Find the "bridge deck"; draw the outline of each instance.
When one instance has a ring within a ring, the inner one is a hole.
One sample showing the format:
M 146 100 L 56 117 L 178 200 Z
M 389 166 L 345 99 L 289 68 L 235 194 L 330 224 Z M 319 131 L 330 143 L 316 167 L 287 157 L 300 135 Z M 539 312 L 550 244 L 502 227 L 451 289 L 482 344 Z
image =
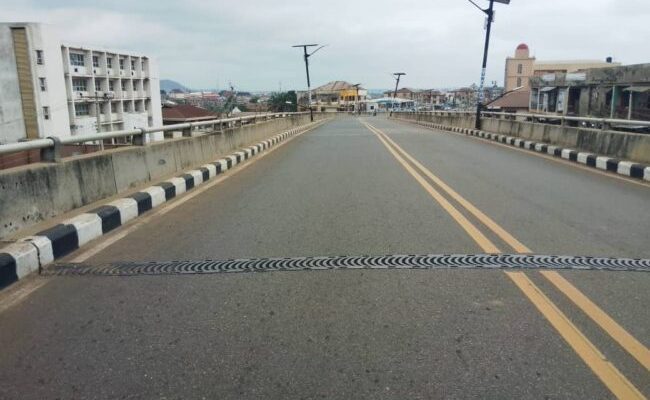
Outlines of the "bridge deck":
M 16 304 L 0 312 L 0 382 L 0 398 L 80 397 L 285 398 L 599 398 L 650 393 L 647 349 L 650 327 L 646 305 L 650 303 L 650 276 L 647 272 L 583 270 L 506 272 L 496 269 L 347 269 L 241 274 L 94 276 L 44 276 L 20 283 L 18 289 L 40 288 Z M 172 201 L 142 221 L 135 221 L 65 260 L 93 265 L 128 262 L 246 258 L 417 254 L 520 253 L 650 258 L 648 239 L 650 191 L 648 186 L 475 139 L 378 118 L 344 117 L 298 137 L 257 160 L 225 174 L 226 178 L 199 190 L 196 195 Z M 610 363 L 598 361 L 598 350 Z

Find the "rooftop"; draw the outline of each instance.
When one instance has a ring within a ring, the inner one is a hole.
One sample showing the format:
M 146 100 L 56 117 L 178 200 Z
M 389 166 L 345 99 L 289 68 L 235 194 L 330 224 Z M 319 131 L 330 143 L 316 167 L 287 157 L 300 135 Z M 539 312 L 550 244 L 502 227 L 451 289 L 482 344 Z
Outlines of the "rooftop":
M 524 90 L 518 89 L 520 90 L 514 90 L 506 93 L 502 96 L 491 102 L 487 104 L 487 109 L 508 109 L 519 108 L 528 109 L 530 95 L 530 91 Z
M 535 67 L 543 66 L 548 65 L 576 65 L 583 64 L 592 65 L 594 64 L 599 65 L 601 64 L 605 66 L 616 66 L 621 64 L 616 62 L 609 63 L 603 60 L 555 60 L 539 61 L 539 60 L 535 62 Z
M 313 92 L 337 92 L 341 90 L 348 89 L 352 89 L 354 86 L 348 82 L 344 81 L 332 81 L 328 83 L 313 89 Z
M 217 115 L 203 108 L 185 104 L 174 105 L 166 104 L 162 108 L 162 113 L 163 121 L 178 122 L 202 120 L 216 119 Z

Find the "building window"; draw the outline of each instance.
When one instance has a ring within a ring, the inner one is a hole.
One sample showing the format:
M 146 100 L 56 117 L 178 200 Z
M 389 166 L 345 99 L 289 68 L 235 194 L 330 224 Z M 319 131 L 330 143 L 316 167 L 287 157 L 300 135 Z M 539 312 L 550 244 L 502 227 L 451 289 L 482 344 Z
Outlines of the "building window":
M 522 80 L 519 76 L 517 79 L 517 83 L 516 86 L 518 87 L 522 86 Z
M 84 66 L 84 56 L 83 54 L 75 53 L 70 53 L 70 64 L 73 66 Z
M 73 79 L 72 81 L 73 91 L 80 91 L 84 92 L 87 90 L 87 86 L 86 81 L 85 79 Z
M 99 64 L 99 56 L 94 56 L 94 55 L 92 56 L 93 62 L 93 67 L 97 68 L 97 67 L 101 66 Z
M 37 64 L 42 65 L 44 64 L 44 57 L 43 50 L 36 50 L 36 60 Z
M 80 103 L 75 105 L 75 115 L 78 116 L 88 116 L 89 114 L 89 105 L 86 103 Z
M 108 90 L 110 91 L 114 91 L 114 82 L 111 80 L 109 80 Z
M 39 77 L 39 82 L 40 90 L 43 92 L 47 90 L 46 83 L 46 78 L 41 77 L 40 79 Z
M 50 112 L 49 107 L 45 106 L 43 108 L 43 117 L 45 120 L 49 120 L 50 118 Z
M 523 70 L 523 66 L 522 64 L 518 64 L 517 71 L 518 74 L 522 74 Z
M 127 89 L 126 81 L 122 81 L 121 84 L 121 91 L 126 93 Z
M 102 91 L 102 86 L 100 80 L 97 80 L 96 78 L 95 83 L 95 90 L 98 91 Z
M 112 68 L 112 57 L 107 57 L 106 60 L 107 68 Z
M 144 73 L 145 69 L 145 62 L 143 59 L 141 62 L 141 69 Z
M 136 65 L 135 60 L 131 60 L 131 70 L 133 71 L 137 68 L 135 67 Z
M 120 70 L 124 70 L 124 58 L 120 58 L 119 60 L 119 64 Z

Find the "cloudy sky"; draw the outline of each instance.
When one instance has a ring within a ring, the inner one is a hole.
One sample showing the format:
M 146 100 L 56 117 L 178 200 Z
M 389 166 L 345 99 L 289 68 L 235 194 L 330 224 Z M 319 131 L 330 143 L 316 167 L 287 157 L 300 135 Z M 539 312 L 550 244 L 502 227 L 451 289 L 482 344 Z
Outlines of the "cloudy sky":
M 122 1 L 0 0 L 1 18 L 6 21 L 39 21 L 54 24 L 64 41 L 137 51 L 157 58 L 162 78 L 174 79 L 192 88 L 225 87 L 230 80 L 240 90 L 273 90 L 300 89 L 305 86 L 304 67 L 299 50 L 289 46 L 301 43 L 320 43 L 329 45 L 312 57 L 311 67 L 313 87 L 331 80 L 359 81 L 369 88 L 386 88 L 394 85 L 390 72 L 405 71 L 404 85 L 419 88 L 464 86 L 478 81 L 482 53 L 484 16 L 466 0 L 327 0 L 281 0 L 199 1 L 138 0 Z M 650 0 L 513 0 L 509 6 L 498 5 L 491 44 L 487 79 L 503 82 L 504 58 L 511 54 L 518 43 L 526 42 L 539 60 L 571 59 L 603 59 L 610 55 L 624 64 L 650 62 L 648 42 L 650 38 Z M 480 4 L 487 4 L 487 0 L 475 0 Z

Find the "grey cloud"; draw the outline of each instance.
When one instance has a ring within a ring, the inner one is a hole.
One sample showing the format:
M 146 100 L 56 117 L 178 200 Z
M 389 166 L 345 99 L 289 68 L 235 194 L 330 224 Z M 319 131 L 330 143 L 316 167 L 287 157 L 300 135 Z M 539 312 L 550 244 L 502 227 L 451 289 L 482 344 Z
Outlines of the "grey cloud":
M 229 80 L 242 89 L 277 89 L 280 80 L 284 89 L 305 87 L 304 69 L 299 51 L 289 46 L 304 41 L 330 44 L 312 59 L 313 83 L 318 84 L 337 79 L 363 82 L 366 87 L 377 88 L 389 87 L 393 84 L 389 72 L 406 70 L 405 85 L 415 87 L 447 87 L 467 85 L 478 80 L 483 38 L 483 15 L 465 0 L 331 1 L 294 0 L 278 2 L 260 0 L 232 1 L 166 1 L 102 2 L 45 0 L 29 1 L 2 0 L 3 18 L 7 20 L 42 20 L 60 27 L 64 39 L 145 52 L 158 58 L 162 75 L 193 87 L 214 87 L 218 80 L 223 88 Z M 519 42 L 527 42 L 539 59 L 600 59 L 612 55 L 623 63 L 649 62 L 643 52 L 648 35 L 647 21 L 650 16 L 650 0 L 512 0 L 511 6 L 499 6 L 490 52 L 487 79 L 502 82 L 504 60 Z

